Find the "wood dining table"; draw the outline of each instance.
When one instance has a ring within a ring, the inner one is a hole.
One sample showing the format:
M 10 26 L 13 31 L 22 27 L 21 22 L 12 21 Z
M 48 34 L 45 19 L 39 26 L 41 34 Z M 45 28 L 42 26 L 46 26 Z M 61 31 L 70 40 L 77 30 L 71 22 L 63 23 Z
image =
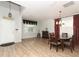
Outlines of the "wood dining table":
M 60 39 L 59 39 L 61 43 L 62 52 L 63 50 L 64 52 L 64 43 L 66 40 L 70 40 L 72 38 L 70 37 L 60 37 Z

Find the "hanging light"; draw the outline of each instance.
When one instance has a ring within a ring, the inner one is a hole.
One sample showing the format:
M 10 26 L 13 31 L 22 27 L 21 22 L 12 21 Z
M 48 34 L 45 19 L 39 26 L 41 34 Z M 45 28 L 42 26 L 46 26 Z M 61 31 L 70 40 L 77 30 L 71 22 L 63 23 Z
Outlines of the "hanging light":
M 61 12 L 63 11 L 59 11 L 59 17 L 60 21 L 58 22 L 56 22 L 56 24 L 61 26 L 65 24 L 63 22 L 62 24 L 61 16 Z
M 11 3 L 9 1 L 9 10 L 8 17 L 11 18 L 12 18 L 11 7 Z
M 60 19 L 59 24 L 63 23 L 62 22 L 61 17 L 61 12 L 63 11 L 59 11 L 59 17 Z
M 8 16 L 3 16 L 3 19 L 11 20 L 12 18 L 11 7 L 11 3 L 12 2 L 8 1 L 9 5 L 9 11 Z
M 62 11 L 59 11 L 60 15 L 60 21 L 59 22 L 60 26 L 64 25 L 64 24 L 61 19 L 61 15 Z
M 57 21 L 56 24 L 57 25 L 60 23 Z
M 61 11 L 59 11 L 59 15 L 58 13 L 59 17 L 60 20 L 58 21 L 56 21 L 56 25 L 61 25 L 62 22 L 61 17 Z

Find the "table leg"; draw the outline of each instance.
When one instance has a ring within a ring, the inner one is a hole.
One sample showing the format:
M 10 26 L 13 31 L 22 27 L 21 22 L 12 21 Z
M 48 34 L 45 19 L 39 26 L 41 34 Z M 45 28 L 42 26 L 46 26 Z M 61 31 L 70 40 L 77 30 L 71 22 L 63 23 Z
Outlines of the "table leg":
M 64 40 L 62 38 L 61 42 L 61 46 L 63 52 L 64 50 Z

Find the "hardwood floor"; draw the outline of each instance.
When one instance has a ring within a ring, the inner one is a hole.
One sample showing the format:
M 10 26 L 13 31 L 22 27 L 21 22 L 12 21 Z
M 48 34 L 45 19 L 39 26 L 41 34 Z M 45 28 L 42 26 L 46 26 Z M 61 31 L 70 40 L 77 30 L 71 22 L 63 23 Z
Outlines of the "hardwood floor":
M 13 45 L 5 47 L 1 47 L 0 45 L 0 56 L 2 57 L 6 57 L 4 56 L 9 57 L 25 57 L 23 56 L 28 57 L 41 57 L 39 56 L 44 57 L 54 57 L 52 56 L 56 57 L 54 56 L 65 57 L 70 57 L 68 56 L 73 57 L 77 57 L 75 56 L 79 57 L 79 49 L 75 49 L 75 50 L 72 54 L 70 50 L 71 49 L 66 49 L 66 47 L 64 51 L 63 52 L 60 48 L 58 52 L 56 52 L 55 48 L 52 48 L 50 51 L 49 46 L 46 40 L 42 39 L 38 39 L 34 38 L 35 39 L 22 39 L 24 40 L 20 43 L 17 43 Z

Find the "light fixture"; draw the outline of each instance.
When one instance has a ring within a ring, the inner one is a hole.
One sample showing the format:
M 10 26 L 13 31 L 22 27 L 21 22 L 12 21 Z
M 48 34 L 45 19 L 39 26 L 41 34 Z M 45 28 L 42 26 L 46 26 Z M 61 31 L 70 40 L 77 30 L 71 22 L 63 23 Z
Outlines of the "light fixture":
M 61 12 L 63 11 L 59 11 L 59 18 L 60 20 L 56 22 L 56 24 L 61 26 L 65 24 L 63 22 L 62 24 L 61 16 Z
M 57 25 L 60 23 L 57 21 L 56 24 Z
M 11 7 L 11 3 L 9 1 L 9 10 L 8 17 L 11 18 L 12 18 Z
M 59 11 L 59 15 L 58 13 L 59 17 L 60 20 L 58 21 L 56 21 L 56 25 L 61 25 L 62 22 L 61 17 L 61 11 Z
M 11 20 L 12 18 L 11 7 L 11 3 L 12 2 L 8 1 L 9 5 L 9 12 L 7 16 L 3 16 L 3 19 Z

